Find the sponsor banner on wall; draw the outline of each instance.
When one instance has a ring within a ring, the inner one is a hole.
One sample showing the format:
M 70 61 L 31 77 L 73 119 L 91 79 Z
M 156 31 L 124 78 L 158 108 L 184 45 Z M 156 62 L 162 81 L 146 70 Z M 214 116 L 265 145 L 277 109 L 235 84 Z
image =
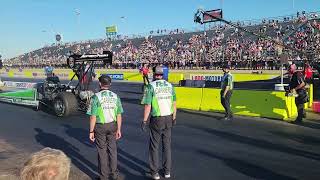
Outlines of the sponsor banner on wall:
M 5 81 L 4 81 L 3 83 L 5 87 L 11 88 L 24 89 L 30 89 L 35 87 L 36 83 L 22 82 Z
M 105 74 L 108 75 L 110 77 L 111 77 L 112 80 L 124 80 L 124 75 L 122 74 Z
M 193 80 L 199 80 L 212 81 L 221 82 L 222 80 L 223 75 L 222 77 L 222 75 L 214 74 L 190 74 L 190 79 Z
M 45 78 L 47 77 L 45 73 L 43 72 L 32 72 L 32 77 L 37 78 Z M 68 78 L 69 77 L 69 73 L 54 72 L 55 75 L 62 79 Z
M 12 75 L 12 77 L 22 77 L 20 78 L 25 77 L 25 74 L 22 72 L 13 72 Z M 10 77 L 10 76 L 9 75 L 9 77 Z

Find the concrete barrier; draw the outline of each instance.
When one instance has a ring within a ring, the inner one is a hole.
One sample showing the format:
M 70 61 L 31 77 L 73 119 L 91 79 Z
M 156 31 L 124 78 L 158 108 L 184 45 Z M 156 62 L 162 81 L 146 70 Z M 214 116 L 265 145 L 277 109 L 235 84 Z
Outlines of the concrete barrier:
M 195 88 L 179 87 L 175 87 L 176 94 L 177 98 L 177 107 L 180 108 L 195 110 L 200 110 L 200 107 L 202 99 L 202 88 Z
M 277 77 L 280 75 L 268 74 L 233 74 L 234 80 L 234 82 L 245 82 L 250 81 L 267 80 L 272 79 Z
M 14 78 L 12 77 L 25 78 L 44 78 L 46 77 L 45 73 L 43 69 L 11 69 L 8 71 L 4 70 L 6 69 L 1 69 L 0 72 L 0 76 Z M 138 71 L 138 69 L 136 72 L 132 71 L 112 70 L 101 69 L 97 69 L 95 72 L 98 78 L 101 74 L 123 74 L 123 79 L 132 82 L 143 82 L 142 76 Z M 68 69 L 55 69 L 54 72 L 61 80 L 67 80 L 71 79 L 74 75 L 75 74 L 72 70 Z M 184 77 L 183 73 L 170 73 L 169 76 L 169 82 L 177 84 L 179 83 L 179 81 L 184 79 Z M 77 79 L 77 77 L 74 78 Z
M 278 119 L 282 119 L 285 120 L 289 118 L 289 114 L 288 112 L 291 107 L 287 102 L 288 100 L 290 103 L 290 97 L 286 97 L 284 92 L 268 91 L 264 91 L 242 90 L 235 90 L 231 99 L 232 110 L 235 114 L 242 115 L 262 117 Z
M 288 121 L 292 121 L 297 114 L 297 111 L 294 100 L 294 97 L 287 97 L 284 92 L 270 91 L 239 90 L 234 90 L 231 100 L 231 107 L 234 114 L 239 115 L 259 117 L 263 117 L 276 119 L 280 119 Z M 176 87 L 177 99 L 177 107 L 182 108 L 194 110 L 209 111 L 220 112 L 224 112 L 224 108 L 222 106 L 220 102 L 220 89 L 198 88 Z
M 33 78 L 44 78 L 45 74 L 43 69 L 10 69 L 8 72 L 4 69 L 0 69 L 0 76 L 9 77 Z M 112 70 L 106 69 L 95 69 L 97 75 L 103 74 L 109 74 L 111 73 L 118 74 L 120 73 L 124 75 L 124 79 L 129 81 L 142 82 L 142 77 L 137 70 L 132 70 L 110 69 Z M 274 78 L 280 75 L 272 74 L 250 74 L 246 73 L 240 74 L 233 74 L 235 83 L 236 82 L 254 81 L 261 80 L 266 80 Z M 169 74 L 169 82 L 175 83 L 179 83 L 179 81 L 190 77 L 190 74 L 198 74 L 207 75 L 213 73 L 199 71 L 186 73 L 184 71 L 172 72 L 172 70 Z M 55 69 L 54 72 L 58 75 L 60 79 L 70 79 L 74 74 L 73 70 L 67 69 Z M 223 74 L 219 71 L 213 74 Z
M 203 88 L 202 87 L 203 91 L 202 95 L 203 94 L 201 103 L 200 108 L 200 110 L 204 111 L 208 111 L 223 112 L 224 110 L 223 106 L 221 105 L 220 94 L 220 89 L 207 88 Z

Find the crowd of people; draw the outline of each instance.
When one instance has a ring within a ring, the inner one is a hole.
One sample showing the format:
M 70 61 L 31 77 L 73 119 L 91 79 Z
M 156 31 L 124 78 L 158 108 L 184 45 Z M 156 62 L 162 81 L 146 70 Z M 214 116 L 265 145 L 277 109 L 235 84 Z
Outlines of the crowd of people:
M 60 44 L 42 48 L 8 60 L 5 63 L 6 66 L 19 67 L 31 67 L 40 68 L 49 65 L 61 68 L 66 67 L 66 61 L 68 52 L 83 54 L 84 53 L 102 53 L 103 50 L 111 50 L 114 54 L 113 63 L 108 68 L 138 68 L 145 64 L 155 65 L 160 63 L 164 64 L 173 69 L 215 69 L 227 64 L 233 69 L 278 69 L 281 67 L 280 54 L 283 52 L 289 52 L 289 60 L 294 61 L 302 69 L 304 60 L 318 62 L 320 58 L 320 22 L 317 18 L 317 14 L 313 13 L 309 14 L 303 13 L 297 13 L 296 18 L 284 18 L 282 21 L 278 20 L 262 20 L 260 24 L 254 25 L 237 23 L 241 26 L 249 30 L 269 37 L 274 40 L 269 40 L 265 38 L 260 38 L 242 31 L 228 25 L 221 25 L 215 26 L 204 32 L 197 32 L 187 33 L 181 30 L 177 29 L 177 33 L 170 33 L 166 35 L 157 35 L 153 36 L 154 32 L 147 37 L 141 38 L 115 40 L 111 41 L 104 39 L 93 41 L 89 41 Z M 288 49 L 278 45 L 275 41 L 281 42 L 295 49 L 306 52 L 304 55 L 293 51 L 288 51 Z

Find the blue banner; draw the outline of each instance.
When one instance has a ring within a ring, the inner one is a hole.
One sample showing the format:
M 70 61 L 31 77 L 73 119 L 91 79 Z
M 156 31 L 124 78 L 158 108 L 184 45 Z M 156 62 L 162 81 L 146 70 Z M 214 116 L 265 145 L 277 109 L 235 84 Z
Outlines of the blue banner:
M 107 75 L 113 80 L 124 80 L 123 74 L 105 74 Z

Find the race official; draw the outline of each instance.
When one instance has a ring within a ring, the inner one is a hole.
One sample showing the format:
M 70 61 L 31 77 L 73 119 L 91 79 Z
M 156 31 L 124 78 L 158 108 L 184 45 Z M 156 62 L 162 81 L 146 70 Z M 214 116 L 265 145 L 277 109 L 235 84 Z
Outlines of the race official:
M 149 122 L 150 131 L 149 152 L 149 162 L 152 178 L 156 180 L 160 179 L 159 170 L 159 147 L 161 142 L 163 147 L 162 150 L 163 155 L 162 157 L 163 165 L 163 169 L 165 173 L 165 178 L 171 178 L 171 129 L 174 124 L 175 126 L 176 118 L 176 96 L 173 85 L 163 79 L 163 67 L 157 66 L 154 72 L 155 81 L 149 84 L 145 92 L 145 94 L 142 100 L 142 104 L 144 104 L 144 116 L 143 121 L 141 126 L 143 131 L 146 131 L 147 126 L 148 122 L 148 118 L 151 112 L 150 124 Z
M 220 93 L 221 103 L 225 110 L 225 119 L 223 120 L 232 120 L 233 116 L 230 105 L 230 100 L 232 95 L 233 87 L 233 77 L 231 73 L 230 74 L 230 69 L 228 65 L 224 65 L 222 69 L 224 73 L 221 83 L 221 89 Z
M 290 81 L 289 85 L 290 89 L 290 92 L 296 94 L 295 103 L 298 111 L 298 115 L 294 123 L 301 123 L 303 119 L 306 115 L 306 113 L 304 109 L 304 103 L 308 102 L 309 100 L 309 98 L 305 88 L 306 82 L 305 84 L 305 79 L 303 73 L 296 70 L 296 66 L 295 65 L 291 65 L 289 68 L 288 72 L 290 77 Z
M 117 162 L 117 149 L 116 140 L 121 139 L 121 130 L 122 120 L 121 113 L 123 113 L 123 110 L 120 99 L 118 95 L 109 90 L 111 83 L 111 78 L 106 75 L 101 75 L 99 78 L 100 91 L 93 96 L 89 107 L 87 113 L 90 117 L 90 128 L 89 137 L 92 142 L 95 142 L 98 153 L 98 165 L 100 177 L 101 180 L 117 179 L 118 175 Z

